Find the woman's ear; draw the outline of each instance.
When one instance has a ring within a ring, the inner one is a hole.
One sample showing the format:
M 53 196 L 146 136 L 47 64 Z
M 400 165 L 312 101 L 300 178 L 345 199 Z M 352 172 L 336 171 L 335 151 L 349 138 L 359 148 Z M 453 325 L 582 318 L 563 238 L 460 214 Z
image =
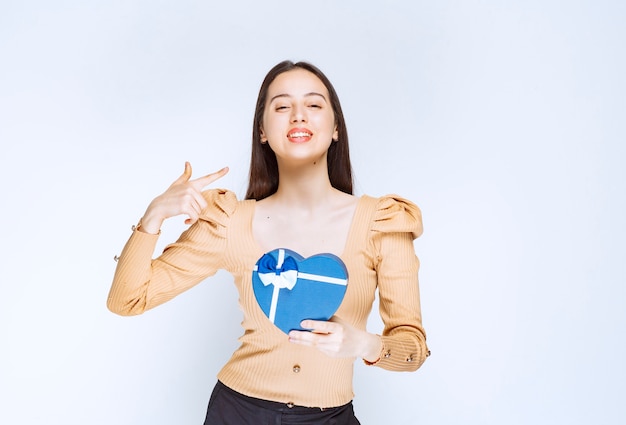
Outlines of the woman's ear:
M 267 143 L 267 139 L 262 128 L 261 127 L 259 134 L 260 132 L 260 140 L 262 144 L 263 144 Z
M 332 139 L 334 142 L 337 142 L 339 138 L 338 137 L 338 131 L 336 126 L 335 126 L 333 134 Z

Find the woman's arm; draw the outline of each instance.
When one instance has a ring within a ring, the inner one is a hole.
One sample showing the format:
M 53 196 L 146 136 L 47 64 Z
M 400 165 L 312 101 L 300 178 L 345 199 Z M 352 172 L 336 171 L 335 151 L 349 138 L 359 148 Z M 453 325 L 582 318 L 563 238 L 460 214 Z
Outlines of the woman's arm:
M 194 180 L 190 180 L 192 170 L 190 164 L 186 163 L 184 172 L 166 191 L 151 202 L 138 225 L 133 227 L 133 232 L 119 257 L 112 285 L 107 302 L 107 308 L 120 315 L 129 315 L 140 314 L 147 310 L 172 298 L 195 284 L 211 271 L 196 266 L 201 261 L 197 258 L 201 250 L 192 247 L 203 242 L 202 225 L 194 226 L 183 234 L 177 243 L 168 247 L 162 256 L 154 260 L 152 258 L 162 223 L 168 218 L 183 214 L 188 216 L 184 223 L 195 224 L 198 220 L 202 211 L 207 207 L 207 203 L 201 191 L 203 187 L 213 182 L 227 173 L 227 168 Z

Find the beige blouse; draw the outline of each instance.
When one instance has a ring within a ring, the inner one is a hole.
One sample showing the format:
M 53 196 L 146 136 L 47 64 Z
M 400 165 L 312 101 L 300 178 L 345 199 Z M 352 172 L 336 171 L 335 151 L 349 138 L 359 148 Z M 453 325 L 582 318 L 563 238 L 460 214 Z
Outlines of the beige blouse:
M 253 397 L 311 407 L 331 407 L 345 404 L 353 398 L 352 382 L 354 358 L 331 358 L 313 348 L 290 343 L 287 336 L 270 322 L 256 302 L 252 287 L 252 272 L 257 260 L 264 254 L 252 236 L 252 223 L 256 200 L 238 200 L 233 192 L 215 188 L 203 193 L 208 205 L 197 222 L 184 232 L 176 242 L 167 246 L 160 257 L 152 259 L 158 236 L 134 231 L 120 255 L 107 303 L 109 310 L 121 315 L 136 315 L 167 301 L 222 269 L 232 274 L 239 293 L 239 302 L 243 312 L 241 344 L 218 375 L 218 379 L 234 390 Z M 344 252 L 340 257 L 347 267 L 349 277 L 346 295 L 336 315 L 360 329 L 365 329 L 377 288 L 379 293 L 380 314 L 385 326 L 382 335 L 383 348 L 380 359 L 374 364 L 385 369 L 397 371 L 414 371 L 421 366 L 428 354 L 425 332 L 422 326 L 418 280 L 419 261 L 414 253 L 413 240 L 423 232 L 420 209 L 409 201 L 393 195 L 376 198 L 363 195 L 358 201 Z

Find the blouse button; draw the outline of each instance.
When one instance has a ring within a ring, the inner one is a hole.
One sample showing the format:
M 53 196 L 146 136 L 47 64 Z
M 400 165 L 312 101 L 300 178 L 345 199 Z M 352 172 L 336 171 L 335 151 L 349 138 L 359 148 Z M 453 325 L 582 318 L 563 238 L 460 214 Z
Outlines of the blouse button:
M 291 409 L 292 408 L 296 405 L 292 402 L 288 402 L 287 404 L 286 402 L 287 407 Z
M 293 366 L 293 372 L 295 373 L 299 373 L 301 369 L 301 367 L 297 364 Z
M 390 350 L 386 351 L 384 354 L 384 358 L 388 358 L 391 357 L 391 353 Z
M 408 362 L 412 362 L 414 361 L 413 356 L 414 355 L 410 355 L 406 360 Z

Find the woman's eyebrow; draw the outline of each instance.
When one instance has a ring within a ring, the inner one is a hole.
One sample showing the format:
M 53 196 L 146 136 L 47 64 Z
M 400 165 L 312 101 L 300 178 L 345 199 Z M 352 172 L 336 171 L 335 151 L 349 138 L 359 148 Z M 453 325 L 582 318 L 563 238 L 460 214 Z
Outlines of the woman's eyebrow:
M 326 102 L 326 100 L 325 96 L 320 93 L 314 92 L 310 92 L 305 95 L 305 97 L 314 96 L 318 96 L 322 97 Z
M 279 94 L 274 96 L 270 99 L 270 103 L 274 101 L 275 99 L 280 98 L 287 97 L 285 98 L 289 98 L 293 97 L 289 94 L 283 93 L 284 94 Z M 324 101 L 327 101 L 325 97 L 325 96 L 320 93 L 314 92 L 310 92 L 306 94 L 305 93 L 304 97 L 317 96 L 323 97 Z

